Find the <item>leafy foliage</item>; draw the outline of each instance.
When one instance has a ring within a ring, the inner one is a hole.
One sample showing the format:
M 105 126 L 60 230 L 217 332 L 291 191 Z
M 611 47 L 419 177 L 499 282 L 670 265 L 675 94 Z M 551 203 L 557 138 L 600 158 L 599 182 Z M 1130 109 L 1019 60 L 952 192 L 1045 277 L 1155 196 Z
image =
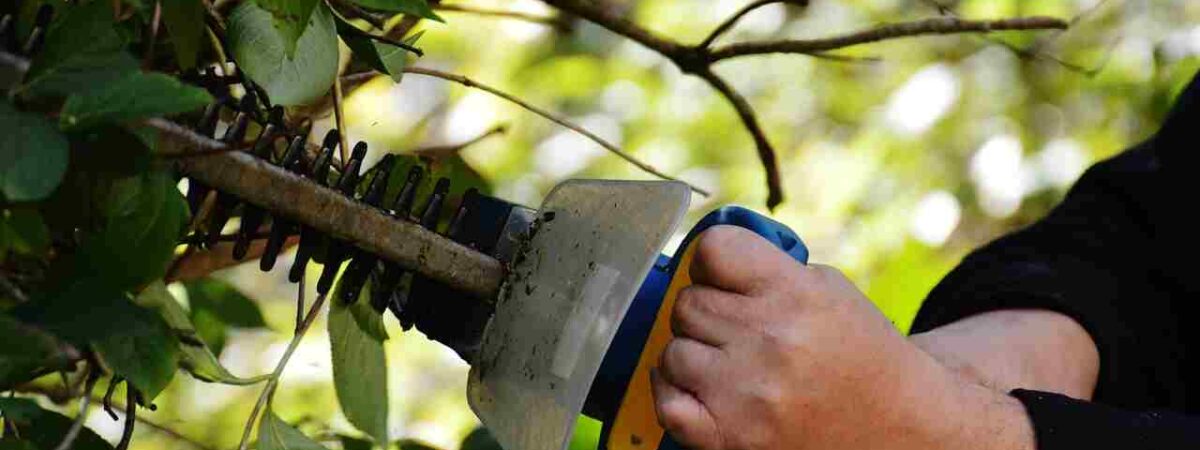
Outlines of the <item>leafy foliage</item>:
M 24 444 L 24 448 L 49 449 L 56 448 L 72 425 L 73 420 L 56 412 L 43 409 L 31 400 L 22 398 L 0 398 L 0 412 L 4 417 L 6 423 L 11 425 Z M 105 440 L 90 429 L 82 428 L 72 448 L 80 450 L 112 450 L 112 446 Z M 5 435 L 4 442 L 14 448 L 23 448 L 13 441 L 14 437 Z
M 176 79 L 163 74 L 135 72 L 111 84 L 84 93 L 74 94 L 67 99 L 60 116 L 60 121 L 64 129 L 82 128 L 103 123 L 119 123 L 142 118 L 170 115 L 197 110 L 212 102 L 213 98 L 205 90 L 182 84 Z
M 259 427 L 257 450 L 325 450 L 325 447 L 307 437 L 295 428 L 280 419 L 273 412 L 269 411 L 262 417 Z
M 53 23 L 47 33 L 43 48 L 32 61 L 21 90 L 36 94 L 65 95 L 107 86 L 137 69 L 137 61 L 125 50 L 126 40 L 121 35 L 112 20 L 113 12 L 109 2 L 94 1 L 76 6 L 67 7 L 65 13 Z
M 305 20 L 303 30 L 295 37 L 276 26 L 277 17 L 254 1 L 247 1 L 239 5 L 229 18 L 229 35 L 233 56 L 249 76 L 266 90 L 272 102 L 282 105 L 298 105 L 313 101 L 327 92 L 337 74 L 338 46 L 333 15 L 322 3 L 314 8 L 310 16 Z M 305 51 L 289 52 L 289 40 Z
M 58 184 L 67 168 L 67 140 L 43 117 L 18 111 L 6 102 L 0 102 L 0 191 L 9 201 L 33 201 L 40 200 L 48 196 Z
M 381 315 L 372 309 L 369 300 L 369 290 L 364 289 L 355 303 L 347 305 L 334 301 L 330 307 L 328 322 L 335 388 L 343 411 L 351 423 L 369 435 L 378 443 L 389 442 L 387 427 L 388 401 L 387 396 L 387 366 L 382 344 L 387 335 L 383 331 Z M 335 290 L 334 299 L 339 298 Z

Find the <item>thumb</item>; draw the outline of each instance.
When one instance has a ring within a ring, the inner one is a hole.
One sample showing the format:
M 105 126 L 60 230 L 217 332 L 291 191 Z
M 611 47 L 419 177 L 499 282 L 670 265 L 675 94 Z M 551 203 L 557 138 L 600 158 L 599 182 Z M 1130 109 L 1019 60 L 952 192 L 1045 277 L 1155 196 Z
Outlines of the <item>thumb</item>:
M 723 439 L 714 419 L 704 404 L 692 394 L 670 383 L 659 374 L 657 369 L 653 369 L 650 374 L 657 415 L 660 424 L 674 439 L 687 448 L 697 450 L 722 450 L 724 446 Z

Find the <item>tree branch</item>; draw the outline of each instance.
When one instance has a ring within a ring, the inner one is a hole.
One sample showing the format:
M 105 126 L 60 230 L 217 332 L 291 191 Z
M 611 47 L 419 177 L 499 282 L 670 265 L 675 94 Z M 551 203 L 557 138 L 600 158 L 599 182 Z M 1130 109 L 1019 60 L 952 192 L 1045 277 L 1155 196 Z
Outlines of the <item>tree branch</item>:
M 940 17 L 910 22 L 889 24 L 840 36 L 808 40 L 783 40 L 736 43 L 714 49 L 708 57 L 710 63 L 745 56 L 778 53 L 810 54 L 824 52 L 864 44 L 900 38 L 939 34 L 982 33 L 1012 30 L 1031 30 L 1066 29 L 1067 23 L 1059 19 L 1047 17 L 1030 17 L 995 20 L 969 20 L 950 17 Z
M 490 9 L 458 4 L 441 4 L 433 6 L 433 10 L 442 11 L 455 12 L 517 20 L 544 25 L 561 30 L 569 30 L 571 27 L 569 21 L 559 17 L 531 14 L 517 11 Z
M 662 179 L 681 182 L 687 184 L 692 191 L 705 196 L 712 195 L 707 191 L 659 171 L 652 166 L 639 160 L 612 143 L 584 128 L 569 121 L 560 115 L 533 105 L 513 95 L 488 85 L 482 84 L 468 77 L 432 69 L 417 67 L 405 67 L 404 72 L 413 74 L 429 76 L 457 83 L 469 88 L 479 89 L 501 98 L 584 136 L 614 154 L 644 171 Z M 363 77 L 374 77 L 378 72 L 364 72 L 346 76 L 341 81 L 349 83 L 356 82 Z
M 715 40 L 730 29 L 743 17 L 754 10 L 767 5 L 778 3 L 794 3 L 800 6 L 808 6 L 808 0 L 757 0 L 745 6 L 728 18 L 715 28 L 711 32 L 697 47 L 702 48 L 709 48 Z
M 506 132 L 508 126 L 501 124 L 467 141 L 455 144 L 429 146 L 415 149 L 411 152 L 416 156 L 436 161 L 458 153 L 464 149 L 480 142 L 492 136 L 502 134 Z
M 973 21 L 945 17 L 883 26 L 846 35 L 814 40 L 791 40 L 761 41 L 732 44 L 711 50 L 707 47 L 750 11 L 775 1 L 757 0 L 744 7 L 717 27 L 699 45 L 689 46 L 660 36 L 626 19 L 606 11 L 600 3 L 583 0 L 542 0 L 546 3 L 568 13 L 573 14 L 657 52 L 672 62 L 683 72 L 703 79 L 732 104 L 755 143 L 758 154 L 766 172 L 768 193 L 767 206 L 773 209 L 784 200 L 774 150 L 758 123 L 755 113 L 747 101 L 711 70 L 712 65 L 722 60 L 744 56 L 772 53 L 796 53 L 838 61 L 861 61 L 861 59 L 829 54 L 833 50 L 871 42 L 919 35 L 1037 29 L 1064 29 L 1068 23 L 1053 18 L 1035 17 L 988 21 Z M 799 3 L 806 3 L 802 0 L 793 0 Z
M 767 206 L 772 209 L 783 201 L 783 191 L 775 152 L 760 125 L 754 111 L 748 101 L 711 70 L 707 69 L 696 74 L 707 82 L 732 104 L 746 129 L 751 135 L 754 141 L 757 152 L 765 171 L 768 190 Z
M 245 425 L 239 445 L 237 450 L 246 450 L 249 443 L 249 437 L 259 414 L 269 401 L 272 395 L 284 368 L 306 333 L 314 321 L 325 301 L 327 296 L 323 294 L 318 296 L 302 322 L 297 328 L 293 337 L 261 393 Z M 304 291 L 299 291 L 297 295 L 302 296 Z

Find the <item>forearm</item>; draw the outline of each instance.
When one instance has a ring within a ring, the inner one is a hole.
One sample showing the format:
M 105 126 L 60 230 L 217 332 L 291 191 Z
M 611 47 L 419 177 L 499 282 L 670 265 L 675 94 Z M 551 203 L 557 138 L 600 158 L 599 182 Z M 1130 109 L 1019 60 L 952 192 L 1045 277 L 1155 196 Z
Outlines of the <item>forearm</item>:
M 911 336 L 911 341 L 945 366 L 965 377 L 1003 393 L 1019 388 L 1058 393 L 1081 399 L 1090 399 L 1095 386 L 1099 367 L 1099 357 L 1095 346 L 1087 332 L 1073 320 L 1058 313 L 1042 310 L 1005 310 L 976 315 L 927 332 Z

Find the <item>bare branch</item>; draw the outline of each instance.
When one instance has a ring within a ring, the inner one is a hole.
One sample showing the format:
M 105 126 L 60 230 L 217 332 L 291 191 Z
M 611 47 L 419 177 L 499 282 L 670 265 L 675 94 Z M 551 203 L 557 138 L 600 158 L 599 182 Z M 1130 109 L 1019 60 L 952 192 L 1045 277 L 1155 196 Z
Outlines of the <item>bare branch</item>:
M 326 299 L 326 295 L 320 294 L 317 298 L 305 317 L 296 330 L 293 337 L 261 393 L 251 412 L 243 431 L 238 450 L 246 450 L 249 443 L 249 436 L 256 420 L 262 410 L 270 400 L 280 377 L 289 360 L 317 316 Z M 303 291 L 299 291 L 298 295 L 303 295 Z
M 469 88 L 479 89 L 508 101 L 586 137 L 612 153 L 644 171 L 662 179 L 683 182 L 683 181 L 659 171 L 652 166 L 639 160 L 612 143 L 584 128 L 569 121 L 560 115 L 530 104 L 522 99 L 493 87 L 483 84 L 461 75 L 453 74 L 433 69 L 417 67 L 406 67 L 404 72 L 413 74 L 429 76 L 457 83 Z M 350 75 L 343 81 L 352 81 L 364 76 L 375 76 L 375 71 L 368 74 L 363 73 Z M 692 185 L 688 183 L 690 190 L 705 196 L 711 195 L 708 191 Z
M 502 124 L 495 127 L 467 141 L 455 144 L 431 146 L 419 148 L 412 151 L 413 154 L 419 157 L 436 161 L 455 154 L 492 136 L 502 134 L 507 131 L 507 126 Z
M 711 46 L 713 42 L 723 34 L 732 28 L 742 17 L 758 8 L 768 5 L 778 3 L 793 3 L 799 6 L 808 6 L 808 0 L 757 0 L 740 9 L 711 31 L 711 33 L 696 47 L 703 48 L 707 48 Z
M 55 450 L 68 450 L 72 447 L 79 434 L 88 415 L 92 392 L 99 378 L 99 369 L 91 366 L 88 371 L 83 393 L 80 398 L 80 411 L 78 415 L 74 420 L 71 426 Z
M 760 160 L 764 168 L 768 190 L 767 207 L 772 210 L 783 201 L 782 190 L 776 155 L 774 150 L 758 122 L 757 116 L 747 100 L 738 93 L 721 78 L 710 70 L 705 70 L 696 74 L 706 81 L 732 104 L 747 131 L 751 134 Z
M 708 57 L 710 62 L 746 56 L 776 53 L 810 54 L 829 51 L 864 44 L 899 38 L 939 34 L 988 33 L 997 31 L 1063 29 L 1067 28 L 1067 23 L 1057 18 L 1043 17 L 1032 17 L 992 20 L 969 20 L 950 17 L 941 17 L 909 22 L 888 24 L 869 29 L 833 37 L 808 40 L 784 40 L 736 43 L 714 49 Z
M 571 27 L 569 21 L 560 17 L 539 15 L 515 11 L 482 8 L 473 6 L 456 4 L 443 4 L 434 6 L 433 10 L 442 11 L 455 12 L 517 20 L 544 25 L 561 30 L 569 30 Z
M 339 155 L 344 169 L 346 164 L 349 164 L 349 155 L 350 149 L 347 138 L 348 131 L 345 125 L 343 107 L 343 97 L 340 79 L 335 77 L 333 84 L 333 108 L 335 115 L 335 125 L 339 132 L 338 134 L 340 150 Z
M 130 383 L 126 383 L 126 397 L 125 414 L 122 434 L 120 440 L 114 450 L 127 450 L 132 441 L 134 426 L 136 422 L 137 392 Z

